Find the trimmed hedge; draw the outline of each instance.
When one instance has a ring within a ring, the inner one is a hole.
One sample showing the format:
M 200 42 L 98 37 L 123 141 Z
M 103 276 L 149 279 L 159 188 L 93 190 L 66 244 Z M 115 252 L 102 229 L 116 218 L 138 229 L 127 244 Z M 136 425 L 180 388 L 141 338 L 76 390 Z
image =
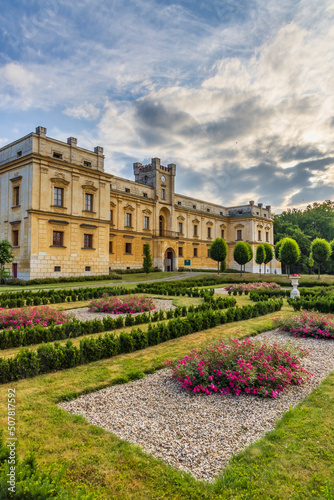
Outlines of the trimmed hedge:
M 166 311 L 156 311 L 134 315 L 129 314 L 124 317 L 120 316 L 116 318 L 108 317 L 104 317 L 100 319 L 89 320 L 84 322 L 76 320 L 58 325 L 54 325 L 44 328 L 38 325 L 31 327 L 26 327 L 19 330 L 11 329 L 0 331 L 0 349 L 3 350 L 9 348 L 26 346 L 40 343 L 66 339 L 123 328 L 125 326 L 131 326 L 170 319 L 174 317 L 185 316 L 189 312 L 202 312 L 210 309 L 217 310 L 235 306 L 237 301 L 233 298 L 221 297 L 214 299 L 208 293 L 204 303 L 194 306 L 192 305 L 188 307 L 184 306 Z
M 0 358 L 0 382 L 4 383 L 58 370 L 65 369 L 126 353 L 137 351 L 163 342 L 230 322 L 243 320 L 280 310 L 283 304 L 282 299 L 265 302 L 260 302 L 242 307 L 231 307 L 224 311 L 214 311 L 210 309 L 202 312 L 189 312 L 185 318 L 177 317 L 164 324 L 159 324 L 153 327 L 149 325 L 147 332 L 137 328 L 128 333 L 123 332 L 117 337 L 113 332 L 102 336 L 85 338 L 81 340 L 79 349 L 73 345 L 71 340 L 67 340 L 66 344 L 62 345 L 58 342 L 52 344 L 42 344 L 36 351 L 23 347 L 15 357 L 7 359 Z
M 70 277 L 48 278 L 37 278 L 29 280 L 24 280 L 16 278 L 9 278 L 5 280 L 1 283 L 5 285 L 16 286 L 23 286 L 43 284 L 48 284 L 61 283 L 74 282 L 97 281 L 108 280 L 106 281 L 115 280 L 121 280 L 122 278 L 117 274 L 109 274 L 107 275 L 97 275 Z
M 291 305 L 295 311 L 300 311 L 301 309 L 309 311 L 314 310 L 325 314 L 334 313 L 334 297 L 315 297 L 309 298 L 299 297 L 301 298 L 290 299 L 289 297 L 288 301 L 289 305 Z
M 283 297 L 290 297 L 291 290 L 273 289 L 264 290 L 266 289 L 263 290 L 255 290 L 250 292 L 249 296 L 252 301 L 257 302 L 265 300 L 269 300 L 271 298 L 276 297 L 274 298 Z
M 19 292 L 4 292 L 0 294 L 0 307 L 7 308 L 12 308 L 36 305 L 44 305 L 56 303 L 73 302 L 92 299 L 101 297 L 105 293 L 109 294 L 110 296 L 131 294 L 135 292 L 126 288 L 110 286 L 112 287 L 93 287 L 70 289 L 50 290 L 46 290 Z

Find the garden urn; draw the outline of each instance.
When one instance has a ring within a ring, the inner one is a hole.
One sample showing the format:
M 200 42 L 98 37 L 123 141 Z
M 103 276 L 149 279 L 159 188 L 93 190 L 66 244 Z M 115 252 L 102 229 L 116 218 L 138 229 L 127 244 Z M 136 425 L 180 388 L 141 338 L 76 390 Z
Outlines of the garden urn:
M 292 275 L 290 276 L 293 288 L 290 294 L 291 299 L 292 298 L 296 298 L 300 297 L 300 293 L 297 287 L 298 287 L 300 275 Z

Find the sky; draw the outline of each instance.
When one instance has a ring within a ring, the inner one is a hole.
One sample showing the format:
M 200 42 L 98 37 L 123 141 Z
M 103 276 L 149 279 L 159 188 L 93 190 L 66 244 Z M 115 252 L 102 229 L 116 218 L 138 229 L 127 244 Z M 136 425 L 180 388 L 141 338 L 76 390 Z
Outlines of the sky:
M 46 127 L 48 136 L 64 141 L 71 136 L 78 137 L 78 146 L 92 150 L 97 144 L 104 147 L 106 172 L 134 180 L 132 162 L 149 163 L 151 158 L 160 157 L 162 164 L 177 163 L 176 192 L 228 206 L 248 203 L 249 199 L 271 205 L 276 213 L 291 207 L 302 208 L 311 203 L 334 199 L 334 0 L 185 0 L 179 1 L 155 0 L 12 0 L 3 4 L 0 13 L 0 147 L 33 131 L 38 126 Z

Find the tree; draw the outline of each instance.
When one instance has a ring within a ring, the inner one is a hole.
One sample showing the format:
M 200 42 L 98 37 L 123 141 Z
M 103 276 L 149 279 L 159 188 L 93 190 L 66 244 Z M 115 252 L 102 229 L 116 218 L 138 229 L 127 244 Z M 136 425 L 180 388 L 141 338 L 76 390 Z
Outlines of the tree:
M 240 276 L 242 276 L 242 266 L 246 264 L 250 260 L 249 255 L 250 257 L 248 245 L 245 242 L 241 241 L 236 244 L 234 249 L 233 256 L 234 260 L 241 266 L 240 272 Z
M 290 266 L 297 263 L 300 258 L 301 253 L 298 245 L 296 241 L 290 238 L 284 238 L 281 243 L 280 251 L 279 254 L 281 263 L 287 266 L 288 276 L 290 273 Z
M 264 266 L 264 270 L 266 274 L 266 264 L 267 264 L 272 261 L 273 257 L 273 251 L 271 245 L 268 243 L 264 243 L 263 245 L 265 253 Z
M 220 272 L 223 273 L 224 273 L 224 272 L 226 269 L 226 259 L 225 259 L 221 261 L 220 266 Z
M 312 254 L 312 252 L 311 252 L 308 259 L 308 265 L 310 269 L 310 273 L 311 272 L 314 266 L 314 260 Z
M 282 244 L 282 240 L 281 240 L 277 242 L 274 247 L 274 251 L 276 260 L 280 262 L 280 249 Z
M 248 242 L 245 242 L 247 246 L 248 252 L 248 258 L 249 256 L 247 263 L 253 259 L 253 250 L 251 246 Z M 245 270 L 245 265 L 244 267 L 244 272 Z
M 151 271 L 152 267 L 152 258 L 151 254 L 150 245 L 149 244 L 145 244 L 144 247 L 144 251 L 143 268 L 145 273 L 149 273 Z
M 320 269 L 322 264 L 323 264 L 330 258 L 332 251 L 331 245 L 324 239 L 317 238 L 312 241 L 311 245 L 311 249 L 312 255 L 314 262 L 318 267 L 318 278 L 320 281 Z
M 209 254 L 211 259 L 217 261 L 218 265 L 218 274 L 219 272 L 219 263 L 225 260 L 227 255 L 227 245 L 224 239 L 222 238 L 216 238 L 212 243 L 210 247 Z
M 260 267 L 259 266 L 260 276 L 261 276 L 261 266 L 264 262 L 265 258 L 265 250 L 263 244 L 261 244 L 257 246 L 256 252 L 255 261 Z
M 11 262 L 14 258 L 13 254 L 12 253 L 12 245 L 6 240 L 4 240 L 0 242 L 0 284 L 5 271 L 4 266 L 6 264 Z

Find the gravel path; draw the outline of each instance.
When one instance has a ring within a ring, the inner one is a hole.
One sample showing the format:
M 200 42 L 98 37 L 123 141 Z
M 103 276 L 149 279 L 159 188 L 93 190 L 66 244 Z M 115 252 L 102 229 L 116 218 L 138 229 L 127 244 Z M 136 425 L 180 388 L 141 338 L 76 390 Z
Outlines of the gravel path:
M 258 335 L 256 339 L 261 342 L 298 345 L 308 350 L 310 355 L 302 360 L 303 366 L 314 375 L 311 380 L 300 386 L 289 386 L 275 400 L 245 395 L 238 396 L 193 394 L 182 391 L 178 383 L 170 377 L 172 371 L 165 369 L 139 380 L 122 385 L 113 386 L 81 397 L 74 401 L 58 405 L 72 413 L 84 415 L 90 423 L 103 427 L 121 438 L 139 445 L 147 452 L 162 459 L 171 466 L 191 473 L 195 478 L 211 481 L 219 474 L 231 457 L 275 427 L 276 420 L 311 392 L 334 368 L 334 342 L 310 338 L 296 339 L 283 332 L 276 330 Z
M 87 306 L 83 308 L 80 308 L 63 311 L 67 314 L 68 313 L 74 315 L 78 320 L 83 321 L 91 320 L 96 319 L 101 319 L 104 317 L 113 317 L 111 318 L 125 317 L 127 314 L 115 314 L 96 312 L 90 312 Z M 162 310 L 167 311 L 165 310 L 175 309 L 175 306 L 173 305 L 172 300 L 160 299 L 152 299 L 156 307 L 152 312 Z M 135 313 L 131 316 L 135 316 L 143 313 Z

